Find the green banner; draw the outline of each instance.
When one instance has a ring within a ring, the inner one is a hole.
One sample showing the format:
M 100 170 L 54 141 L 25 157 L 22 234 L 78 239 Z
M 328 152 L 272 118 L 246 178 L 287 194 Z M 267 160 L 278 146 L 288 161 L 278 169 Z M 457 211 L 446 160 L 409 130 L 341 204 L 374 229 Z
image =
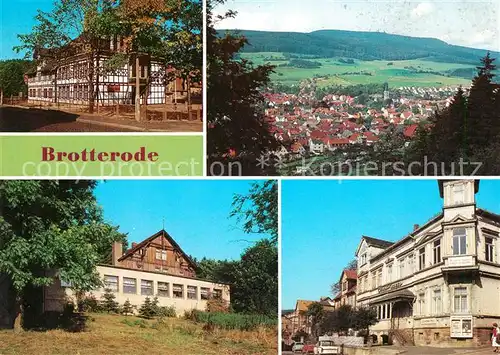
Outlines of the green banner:
M 139 177 L 152 176 L 156 177 L 165 176 L 203 176 L 203 136 L 125 135 L 67 135 L 63 136 L 45 135 L 31 135 L 0 136 L 0 176 L 53 177 L 107 177 L 120 176 Z

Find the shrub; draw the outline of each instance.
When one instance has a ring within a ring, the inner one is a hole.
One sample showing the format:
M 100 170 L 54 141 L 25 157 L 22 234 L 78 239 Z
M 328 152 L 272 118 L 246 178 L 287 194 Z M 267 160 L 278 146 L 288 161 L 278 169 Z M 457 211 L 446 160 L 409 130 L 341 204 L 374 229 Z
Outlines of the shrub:
M 134 308 L 131 304 L 129 300 L 127 299 L 123 305 L 121 311 L 122 314 L 126 316 L 127 316 L 134 313 Z
M 191 320 L 203 324 L 209 329 L 217 328 L 229 330 L 234 329 L 242 330 L 246 331 L 255 329 L 261 326 L 268 327 L 276 327 L 277 323 L 277 318 L 260 315 L 250 315 L 234 313 L 223 313 L 205 312 L 194 310 L 191 313 Z
M 164 307 L 159 307 L 159 313 L 156 315 L 163 317 L 170 317 L 172 318 L 177 317 L 175 306 L 166 306 Z
M 78 308 L 84 312 L 101 312 L 104 310 L 103 309 L 101 305 L 94 295 L 90 295 L 79 300 Z
M 155 307 L 149 297 L 146 297 L 145 301 L 144 302 L 141 306 L 139 310 L 139 315 L 144 318 L 149 319 L 153 318 L 154 317 L 156 312 Z
M 149 319 L 156 317 L 177 317 L 176 311 L 174 306 L 167 306 L 163 307 L 158 305 L 159 302 L 157 296 L 152 300 L 147 296 L 145 300 L 141 306 L 139 310 L 139 316 L 144 318 Z
M 211 297 L 207 302 L 206 307 L 206 311 L 208 312 L 221 313 L 228 313 L 229 311 L 229 303 L 226 301 L 220 298 L 215 298 Z
M 102 297 L 103 297 L 103 301 L 101 303 L 103 310 L 104 311 L 108 313 L 118 313 L 119 311 L 118 302 L 116 302 L 116 296 L 112 293 L 110 289 L 105 289 L 105 292 Z

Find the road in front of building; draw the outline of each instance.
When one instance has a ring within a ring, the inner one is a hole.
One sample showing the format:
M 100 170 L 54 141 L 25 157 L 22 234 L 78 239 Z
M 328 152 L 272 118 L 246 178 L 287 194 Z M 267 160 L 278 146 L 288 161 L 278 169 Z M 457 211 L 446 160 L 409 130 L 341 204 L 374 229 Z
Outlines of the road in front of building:
M 384 347 L 378 347 L 372 349 L 375 350 L 372 355 L 386 355 L 393 354 L 416 355 L 453 355 L 457 354 L 484 355 L 493 354 L 493 347 L 477 348 L 446 348 L 424 347 L 391 347 L 386 346 Z M 301 353 L 294 353 L 290 351 L 284 351 L 281 355 L 296 355 Z
M 185 120 L 171 121 L 161 121 L 139 122 L 128 119 L 119 119 L 103 116 L 83 114 L 47 109 L 18 107 L 10 106 L 0 107 L 0 131 L 5 132 L 127 132 L 154 131 L 177 132 L 202 132 L 203 128 L 202 122 L 198 120 L 190 121 Z
M 446 348 L 424 347 L 401 347 L 395 349 L 405 350 L 404 355 L 448 355 L 461 354 L 480 355 L 493 354 L 493 347 L 479 348 L 463 348 L 465 349 L 457 348 Z

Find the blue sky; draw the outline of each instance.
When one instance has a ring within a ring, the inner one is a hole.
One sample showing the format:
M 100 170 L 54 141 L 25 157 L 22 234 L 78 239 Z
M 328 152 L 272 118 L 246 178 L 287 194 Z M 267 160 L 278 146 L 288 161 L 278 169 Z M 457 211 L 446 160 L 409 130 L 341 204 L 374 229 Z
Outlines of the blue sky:
M 15 46 L 21 44 L 17 38 L 17 34 L 25 34 L 30 32 L 32 27 L 34 24 L 34 17 L 37 13 L 37 8 L 47 12 L 52 9 L 53 0 L 0 0 L 0 14 L 1 18 L 0 25 L 1 30 L 0 51 L 0 59 L 20 58 L 24 58 L 24 53 L 17 54 L 11 49 Z
M 441 212 L 442 205 L 437 182 L 433 180 L 379 180 L 307 181 L 291 180 L 282 182 L 282 297 L 284 309 L 294 309 L 296 299 L 317 300 L 322 296 L 330 296 L 330 285 L 337 281 L 343 268 L 353 258 L 362 234 L 394 242 L 412 231 L 414 224 L 423 224 L 436 214 Z M 500 180 L 482 180 L 476 199 L 478 206 L 496 213 L 500 213 Z
M 437 38 L 451 44 L 498 51 L 500 47 L 500 2 L 496 0 L 465 0 L 459 1 L 423 0 L 313 0 L 309 1 L 299 0 L 228 0 L 225 4 L 217 9 L 216 13 L 221 14 L 230 9 L 238 12 L 237 18 L 224 20 L 217 24 L 217 28 L 226 29 L 242 29 L 307 32 L 323 29 L 330 29 L 385 32 L 416 37 L 428 37 Z
M 162 229 L 162 219 L 165 218 L 165 229 L 178 243 L 187 254 L 199 258 L 204 256 L 219 259 L 237 259 L 247 247 L 251 246 L 250 242 L 269 236 L 263 235 L 247 235 L 238 228 L 237 220 L 228 218 L 234 193 L 246 194 L 249 190 L 251 181 L 239 180 L 212 181 L 188 180 L 183 181 L 171 180 L 142 180 L 138 181 L 118 180 L 108 180 L 99 184 L 95 191 L 98 202 L 103 208 L 105 219 L 112 224 L 120 226 L 120 231 L 128 234 L 128 243 L 141 241 Z
M 367 0 L 315 0 L 306 2 L 302 0 L 228 0 L 223 7 L 218 8 L 216 12 L 221 13 L 228 9 L 238 10 L 237 18 L 223 21 L 217 24 L 217 28 L 228 28 L 308 32 L 320 29 L 337 29 L 367 31 L 385 31 L 391 33 L 415 36 L 439 38 L 449 43 L 454 44 L 500 51 L 500 2 L 496 0 L 443 1 L 439 0 L 420 1 L 380 0 L 375 1 Z M 38 9 L 49 11 L 52 7 L 54 0 L 0 0 L 1 30 L 0 59 L 15 58 L 23 58 L 23 53 L 16 54 L 11 47 L 20 44 L 17 38 L 17 34 L 29 33 L 34 23 L 34 18 Z

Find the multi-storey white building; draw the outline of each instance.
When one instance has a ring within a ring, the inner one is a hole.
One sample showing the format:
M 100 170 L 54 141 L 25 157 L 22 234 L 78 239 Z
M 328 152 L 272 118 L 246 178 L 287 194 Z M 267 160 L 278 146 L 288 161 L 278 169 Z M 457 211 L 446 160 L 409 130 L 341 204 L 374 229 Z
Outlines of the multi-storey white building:
M 422 226 L 415 225 L 413 232 L 394 243 L 381 241 L 373 238 L 362 237 L 356 254 L 358 262 L 358 281 L 357 304 L 376 308 L 379 322 L 370 328 L 370 332 L 377 336 L 377 342 L 382 342 L 381 335 L 387 335 L 392 342 L 402 344 L 413 343 L 418 345 L 459 346 L 484 345 L 491 343 L 491 323 L 500 321 L 500 215 L 476 207 L 475 195 L 479 188 L 479 181 L 465 180 L 439 181 L 440 194 L 443 199 L 443 211 Z
M 112 265 L 98 265 L 96 268 L 104 285 L 90 292 L 97 300 L 102 300 L 104 293 L 108 290 L 115 294 L 116 300 L 121 306 L 128 300 L 137 310 L 144 302 L 147 297 L 157 297 L 159 306 L 171 306 L 175 308 L 178 315 L 182 315 L 185 311 L 206 309 L 208 300 L 212 298 L 221 299 L 229 306 L 230 300 L 230 288 L 227 284 L 208 281 L 196 278 L 193 263 L 171 236 L 165 231 L 161 230 L 139 243 L 133 243 L 132 247 L 123 254 L 122 244 L 118 242 L 113 243 L 112 250 Z M 65 301 L 71 300 L 76 303 L 76 295 L 70 284 L 66 283 L 57 276 L 57 272 L 52 271 L 47 275 L 54 278 L 53 284 L 43 288 L 43 311 L 61 311 Z

